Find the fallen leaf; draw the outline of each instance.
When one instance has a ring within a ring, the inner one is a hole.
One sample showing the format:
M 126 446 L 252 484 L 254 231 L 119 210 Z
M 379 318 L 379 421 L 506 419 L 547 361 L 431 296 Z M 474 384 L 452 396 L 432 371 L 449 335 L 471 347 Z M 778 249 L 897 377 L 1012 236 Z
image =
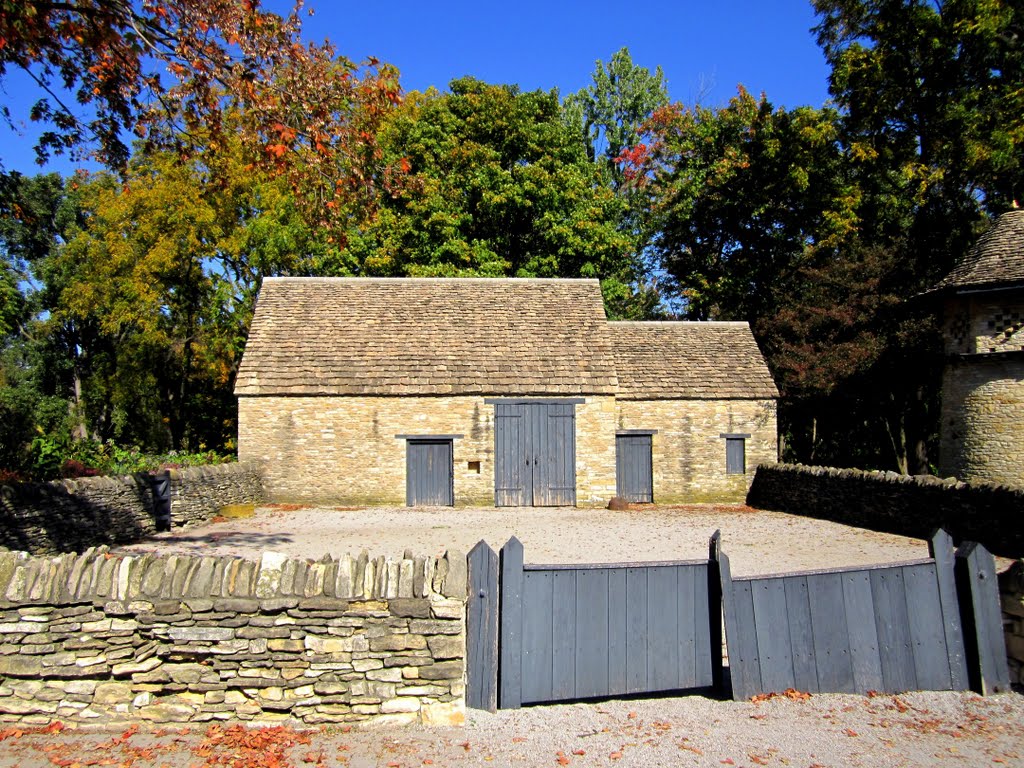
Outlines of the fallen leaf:
M 627 714 L 628 719 L 635 719 L 639 716 L 638 715 L 636 711 L 632 711 Z
M 586 754 L 585 750 L 581 749 L 575 749 L 572 754 L 575 755 L 579 756 L 583 756 Z
M 558 753 L 557 760 L 558 764 L 565 766 L 570 764 L 571 760 L 567 756 L 562 753 Z
M 610 753 L 609 758 L 613 760 L 618 760 L 623 757 L 623 753 L 619 751 L 615 751 Z
M 730 765 L 735 765 L 734 761 L 730 758 L 727 758 L 719 761 L 721 764 Z
M 768 715 L 763 713 L 758 713 L 760 714 L 753 714 L 749 715 L 750 719 L 761 720 L 766 719 Z
M 846 728 L 843 732 L 849 737 L 856 737 L 860 735 L 855 731 L 849 728 Z

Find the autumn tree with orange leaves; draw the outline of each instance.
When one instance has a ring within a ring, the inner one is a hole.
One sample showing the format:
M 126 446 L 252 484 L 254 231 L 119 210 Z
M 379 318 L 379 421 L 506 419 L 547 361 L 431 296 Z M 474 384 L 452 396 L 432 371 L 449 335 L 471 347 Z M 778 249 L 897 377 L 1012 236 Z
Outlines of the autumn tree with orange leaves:
M 10 69 L 23 69 L 38 84 L 40 96 L 27 117 L 48 126 L 35 148 L 40 162 L 61 153 L 93 157 L 114 170 L 124 170 L 130 155 L 128 136 L 188 155 L 208 155 L 211 175 L 217 170 L 216 153 L 225 146 L 225 113 L 242 116 L 230 129 L 238 130 L 255 166 L 286 178 L 310 217 L 324 225 L 351 213 L 352 206 L 372 203 L 381 187 L 389 186 L 397 174 L 382 164 L 376 144 L 377 123 L 399 99 L 396 70 L 371 59 L 363 68 L 336 52 L 331 44 L 306 43 L 301 40 L 301 0 L 286 19 L 262 9 L 258 0 L 71 0 L 62 2 L 0 1 L 0 85 Z M 9 124 L 16 119 L 5 105 L 0 110 Z

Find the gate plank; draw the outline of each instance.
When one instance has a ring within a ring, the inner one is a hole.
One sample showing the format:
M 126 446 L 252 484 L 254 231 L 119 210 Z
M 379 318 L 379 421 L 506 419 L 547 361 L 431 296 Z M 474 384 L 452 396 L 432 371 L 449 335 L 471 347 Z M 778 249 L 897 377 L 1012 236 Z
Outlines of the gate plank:
M 588 569 L 576 572 L 576 648 L 575 665 L 576 697 L 582 698 L 609 695 L 609 674 L 608 634 L 609 616 L 608 606 L 609 574 L 608 569 Z
M 648 627 L 647 632 L 648 690 L 663 690 L 679 688 L 679 620 L 676 590 L 677 578 L 676 567 L 661 566 L 648 568 Z
M 645 692 L 648 687 L 648 648 L 647 644 L 648 610 L 647 590 L 648 568 L 631 568 L 626 570 L 626 693 Z
M 906 593 L 910 638 L 918 687 L 925 690 L 949 690 L 951 686 L 950 671 L 944 631 L 941 605 L 938 593 L 935 564 L 923 564 L 902 568 Z
M 760 662 L 757 651 L 757 638 L 751 586 L 749 580 L 733 580 L 733 596 L 735 608 L 735 620 L 727 629 L 729 644 L 730 669 L 735 656 L 739 662 L 732 677 L 734 699 L 745 699 L 762 692 Z M 737 643 L 731 642 L 734 635 Z
M 939 529 L 933 535 L 929 545 L 930 556 L 935 560 L 937 572 L 937 582 L 943 617 L 943 624 L 946 642 L 952 690 L 966 690 L 969 686 L 966 656 L 964 650 L 964 640 L 954 574 L 955 561 L 952 539 L 944 530 Z
M 706 621 L 698 621 L 696 613 L 696 589 L 697 576 L 702 571 L 706 574 L 706 567 L 680 566 L 676 569 L 676 608 L 678 620 L 678 649 L 677 688 L 692 688 L 701 684 L 698 678 L 696 656 L 696 634 L 707 634 Z M 706 583 L 703 591 L 706 596 Z
M 552 677 L 553 661 L 552 648 L 553 624 L 553 575 L 551 571 L 530 571 L 524 573 L 523 590 L 522 677 L 522 702 L 549 701 L 553 699 Z
M 621 568 L 609 569 L 608 586 L 608 603 L 609 621 L 608 644 L 608 695 L 618 695 L 627 692 L 627 650 L 626 635 L 627 623 L 626 568 Z
M 971 687 L 981 694 L 1010 690 L 1009 676 L 994 558 L 982 545 L 969 541 L 956 550 L 956 578 L 964 625 L 965 645 L 968 652 Z
M 706 656 L 708 674 L 707 681 L 720 695 L 723 691 L 723 661 L 722 626 L 723 620 L 722 609 L 723 605 L 722 574 L 720 563 L 721 554 L 721 530 L 716 530 L 709 540 L 709 554 L 708 567 L 703 574 L 705 590 L 695 595 L 698 613 L 694 623 L 697 634 L 697 649 L 696 653 L 698 670 L 705 668 L 702 661 Z M 708 624 L 707 631 L 701 631 L 705 620 Z
M 796 687 L 786 607 L 785 586 L 781 578 L 752 580 L 751 585 L 756 637 L 761 674 L 762 692 L 780 692 L 792 687 Z
M 841 576 L 837 573 L 810 574 L 807 579 L 812 624 L 813 642 L 820 692 L 854 692 L 854 678 L 850 655 L 848 629 L 844 606 Z
M 523 546 L 514 535 L 502 548 L 500 554 L 501 581 L 500 670 L 499 706 L 504 709 L 520 708 L 522 701 L 522 605 L 523 571 Z
M 872 570 L 870 576 L 884 685 L 885 692 L 901 692 L 918 689 L 910 643 L 906 598 L 901 569 L 897 567 Z
M 805 576 L 787 576 L 784 580 L 794 674 L 795 687 L 801 691 L 814 693 L 819 692 L 817 668 L 813 642 L 813 635 L 807 581 Z
M 498 556 L 482 539 L 468 554 L 469 595 L 467 605 L 467 672 L 466 703 L 467 707 L 495 712 L 497 708 L 498 656 Z
M 553 572 L 552 641 L 552 698 L 557 699 L 566 699 L 574 697 L 576 687 L 575 670 L 577 613 L 576 612 L 576 570 L 558 570 Z
M 867 571 L 853 571 L 843 574 L 843 599 L 846 613 L 855 691 L 859 693 L 885 690 L 878 645 L 878 640 L 870 579 Z

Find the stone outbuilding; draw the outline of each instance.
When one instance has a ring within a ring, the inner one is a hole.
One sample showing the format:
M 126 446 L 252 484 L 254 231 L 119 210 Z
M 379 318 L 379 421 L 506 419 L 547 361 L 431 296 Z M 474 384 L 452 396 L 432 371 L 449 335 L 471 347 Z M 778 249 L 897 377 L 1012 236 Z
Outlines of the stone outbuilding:
M 268 495 L 278 501 L 363 504 L 540 506 L 603 505 L 616 494 L 637 502 L 673 503 L 744 500 L 756 464 L 776 461 L 776 387 L 746 323 L 692 322 L 608 322 L 598 280 L 522 279 L 267 278 L 263 284 L 237 380 L 239 458 L 261 466 Z
M 986 481 L 1024 488 L 1024 210 L 1012 210 L 1001 215 L 954 270 L 933 290 L 941 299 L 946 360 L 942 388 L 940 474 L 968 481 Z

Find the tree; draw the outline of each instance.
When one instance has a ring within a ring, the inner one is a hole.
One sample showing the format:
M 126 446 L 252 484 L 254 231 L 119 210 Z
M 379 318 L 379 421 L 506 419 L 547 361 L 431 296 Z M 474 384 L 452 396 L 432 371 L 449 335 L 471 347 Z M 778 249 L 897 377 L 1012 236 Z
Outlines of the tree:
M 665 79 L 660 65 L 652 75 L 647 68 L 634 64 L 627 48 L 624 47 L 615 53 L 607 64 L 597 60 L 591 85 L 567 97 L 564 102 L 567 113 L 580 123 L 585 140 L 588 158 L 599 165 L 617 187 L 621 181 L 621 169 L 615 161 L 623 151 L 638 144 L 643 126 L 653 113 L 669 103 Z
M 972 242 L 979 228 L 979 209 L 998 214 L 1024 193 L 1024 53 L 1020 44 L 1024 28 L 1024 6 L 1003 0 L 814 0 L 821 19 L 815 31 L 831 68 L 830 91 L 843 116 L 843 139 L 860 176 L 865 195 L 865 235 L 881 242 L 902 240 L 909 249 L 905 256 L 915 261 L 916 288 L 924 289 L 942 277 Z
M 330 224 L 348 216 L 352 205 L 374 200 L 377 186 L 386 185 L 395 174 L 380 165 L 375 140 L 377 122 L 398 100 L 397 71 L 372 60 L 363 72 L 327 43 L 316 45 L 301 41 L 300 1 L 287 19 L 261 9 L 258 0 L 73 0 L 67 2 L 0 1 L 0 82 L 10 66 L 27 71 L 43 93 L 30 112 L 31 119 L 49 124 L 36 149 L 41 162 L 55 152 L 92 149 L 98 159 L 115 170 L 125 170 L 130 153 L 124 138 L 130 134 L 178 151 L 187 159 L 190 154 L 216 155 L 236 130 L 258 164 L 288 178 L 300 204 Z M 93 110 L 89 117 L 79 117 L 73 103 Z M 202 145 L 190 138 L 202 134 Z M 10 123 L 8 106 L 1 112 Z
M 765 97 L 755 98 L 742 88 L 724 109 L 672 106 L 658 111 L 649 123 L 648 143 L 641 143 L 621 156 L 626 178 L 644 195 L 651 210 L 648 235 L 660 267 L 672 277 L 683 314 L 694 319 L 742 319 L 755 322 L 774 311 L 793 271 L 820 250 L 833 248 L 854 230 L 856 193 L 846 177 L 837 140 L 836 113 L 804 107 L 793 111 L 775 109 Z
M 581 140 L 565 123 L 556 93 L 522 92 L 515 86 L 492 85 L 470 78 L 452 81 L 449 93 L 410 94 L 402 108 L 392 116 L 381 136 L 386 161 L 407 168 L 407 188 L 385 201 L 374 219 L 349 234 L 349 251 L 364 274 L 383 275 L 598 277 L 617 284 L 628 283 L 631 276 L 630 241 L 615 228 L 618 202 L 611 190 L 598 184 L 595 167 L 587 161 Z

